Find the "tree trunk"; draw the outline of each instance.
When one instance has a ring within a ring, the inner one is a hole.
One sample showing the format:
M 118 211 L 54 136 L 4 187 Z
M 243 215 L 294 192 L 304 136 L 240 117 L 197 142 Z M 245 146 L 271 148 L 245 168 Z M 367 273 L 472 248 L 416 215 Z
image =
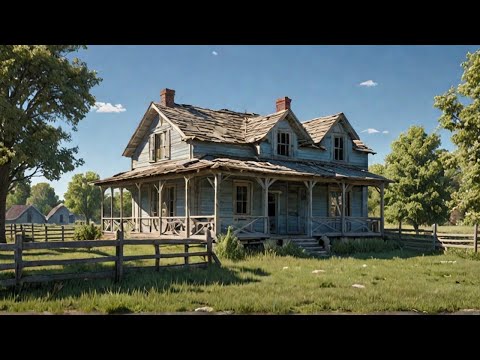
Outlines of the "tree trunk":
M 6 243 L 5 223 L 6 205 L 6 200 L 8 192 L 8 189 L 10 185 L 9 177 L 10 167 L 10 163 L 0 166 L 0 243 Z
M 419 225 L 414 223 L 415 224 L 412 224 L 414 228 L 416 235 L 420 234 L 419 233 Z

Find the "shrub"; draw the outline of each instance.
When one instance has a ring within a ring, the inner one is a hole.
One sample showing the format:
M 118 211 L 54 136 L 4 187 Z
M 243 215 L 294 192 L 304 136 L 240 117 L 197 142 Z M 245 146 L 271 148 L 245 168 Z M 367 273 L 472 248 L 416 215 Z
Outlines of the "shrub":
M 102 234 L 102 232 L 100 228 L 94 224 L 90 224 L 88 225 L 81 225 L 76 227 L 74 233 L 74 237 L 73 235 L 74 240 L 93 240 L 101 238 Z
M 273 254 L 279 256 L 305 257 L 307 255 L 304 250 L 299 247 L 293 242 L 287 239 L 282 246 L 277 245 L 276 240 L 267 240 L 263 242 L 265 254 Z
M 233 235 L 233 227 L 229 226 L 226 234 L 219 235 L 217 245 L 216 243 L 215 250 L 216 254 L 221 257 L 232 260 L 240 260 L 244 259 L 246 255 L 245 250 L 243 246 L 235 235 Z
M 336 254 L 346 255 L 356 253 L 365 253 L 386 252 L 395 250 L 400 249 L 400 245 L 396 242 L 392 240 L 385 241 L 381 239 L 375 238 L 367 238 L 363 239 L 359 239 L 343 241 L 337 240 L 333 242 L 332 248 L 332 252 Z

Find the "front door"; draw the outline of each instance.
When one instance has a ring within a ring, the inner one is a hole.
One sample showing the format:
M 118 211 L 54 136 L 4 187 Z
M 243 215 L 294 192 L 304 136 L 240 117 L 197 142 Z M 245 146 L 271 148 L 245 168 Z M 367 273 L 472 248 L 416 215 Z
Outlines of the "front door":
M 278 193 L 269 192 L 268 195 L 268 206 L 269 226 L 269 230 L 271 234 L 277 234 L 278 232 Z
M 294 186 L 290 185 L 288 189 L 287 198 L 287 234 L 303 234 L 305 230 L 305 222 L 304 209 L 303 204 L 305 204 L 305 191 L 304 187 L 298 186 Z

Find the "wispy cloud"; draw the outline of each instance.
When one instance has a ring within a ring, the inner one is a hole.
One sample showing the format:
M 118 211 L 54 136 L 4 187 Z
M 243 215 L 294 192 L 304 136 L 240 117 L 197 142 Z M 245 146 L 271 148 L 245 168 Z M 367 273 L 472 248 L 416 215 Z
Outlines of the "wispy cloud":
M 92 109 L 99 113 L 116 113 L 125 112 L 127 108 L 124 108 L 122 104 L 117 104 L 113 105 L 110 103 L 98 102 L 96 102 Z
M 374 128 L 369 128 L 367 129 L 366 129 L 360 132 L 363 132 L 361 133 L 367 132 L 365 133 L 371 134 L 380 133 L 380 131 Z
M 368 81 L 361 82 L 359 85 L 359 86 L 368 87 L 374 87 L 378 85 L 378 83 L 372 80 L 366 80 Z
M 382 131 L 383 134 L 387 134 L 390 132 L 387 130 Z
M 217 56 L 218 54 L 218 52 L 214 51 L 212 51 L 212 55 Z

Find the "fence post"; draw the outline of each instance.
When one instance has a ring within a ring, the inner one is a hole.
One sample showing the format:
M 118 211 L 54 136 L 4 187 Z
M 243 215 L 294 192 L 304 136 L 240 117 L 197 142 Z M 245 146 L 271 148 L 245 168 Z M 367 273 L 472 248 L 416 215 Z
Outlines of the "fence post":
M 47 226 L 48 225 L 44 224 L 45 238 L 45 242 L 48 242 L 48 233 Z
M 23 256 L 23 235 L 19 234 L 15 234 L 15 239 L 16 249 L 14 254 L 15 268 L 15 282 L 17 287 L 20 286 L 23 267 L 22 254 Z
M 474 252 L 477 253 L 478 249 L 478 224 L 475 224 L 474 227 L 474 233 L 473 237 L 474 243 Z
M 62 225 L 61 228 L 61 239 L 63 243 L 65 241 L 64 234 L 64 225 Z
M 189 244 L 187 243 L 185 244 L 184 245 L 184 251 L 186 255 L 185 257 L 184 255 L 184 261 L 185 265 L 188 265 L 189 263 L 189 255 L 188 257 L 189 249 Z
M 207 250 L 208 264 L 211 265 L 212 263 L 212 243 L 213 239 L 211 235 L 211 230 L 210 225 L 205 232 L 207 244 Z
M 13 239 L 15 242 L 15 237 L 17 233 L 17 226 L 15 225 L 17 225 L 15 222 L 14 227 L 14 233 L 12 237 L 12 241 Z
M 116 233 L 116 238 L 117 242 L 116 249 L 116 254 L 117 260 L 116 258 L 115 277 L 115 282 L 118 282 L 122 280 L 123 274 L 123 254 L 124 238 L 124 234 L 122 231 L 118 230 Z
M 399 241 L 401 241 L 402 233 L 402 223 L 403 222 L 399 221 L 399 225 L 398 234 Z
M 433 235 L 432 233 L 433 239 L 433 248 L 434 252 L 436 250 L 437 234 L 437 224 L 435 224 L 437 223 L 433 224 Z
M 154 244 L 155 250 L 155 256 L 156 254 L 155 263 L 155 271 L 157 271 L 158 272 L 160 268 L 160 248 L 158 243 L 157 242 Z
M 31 227 L 31 241 L 34 242 L 34 225 L 32 222 Z
M 10 239 L 13 240 L 14 240 L 13 229 L 13 224 L 10 224 Z

